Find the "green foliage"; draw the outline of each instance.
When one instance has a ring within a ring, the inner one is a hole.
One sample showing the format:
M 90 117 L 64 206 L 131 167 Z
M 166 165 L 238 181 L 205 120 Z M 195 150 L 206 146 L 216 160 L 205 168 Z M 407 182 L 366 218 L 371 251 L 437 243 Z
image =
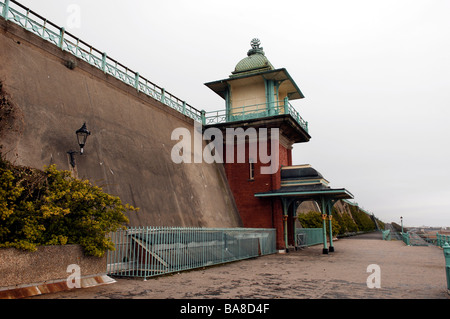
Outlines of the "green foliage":
M 357 207 L 353 206 L 350 206 L 350 211 L 359 231 L 369 231 L 377 228 L 374 222 L 367 214 L 362 211 Z
M 352 218 L 348 213 L 343 213 L 341 217 L 342 221 L 343 234 L 346 233 L 351 233 L 356 232 L 358 231 L 358 227 L 354 220 Z
M 305 214 L 301 214 L 298 216 L 298 220 L 304 229 L 305 228 L 321 228 L 323 227 L 323 223 L 322 214 L 318 212 L 314 211 L 309 211 L 309 212 Z M 338 234 L 340 230 L 340 226 L 338 222 L 335 218 L 332 218 L 332 223 L 333 233 Z M 328 218 L 327 221 L 327 232 L 329 232 L 328 223 Z
M 341 214 L 340 215 L 334 207 L 333 208 L 333 217 L 339 225 L 339 229 L 332 231 L 337 235 L 343 235 L 347 233 L 357 232 L 358 228 L 356 224 L 352 218 L 349 214 L 345 212 Z
M 370 231 L 376 229 L 376 225 L 372 218 L 357 207 L 349 205 L 350 213 L 345 212 L 340 215 L 334 207 L 332 213 L 333 216 L 332 221 L 333 235 L 341 235 L 361 231 Z M 303 228 L 323 228 L 322 214 L 315 211 L 310 211 L 307 213 L 298 215 L 298 220 Z M 380 226 L 385 224 L 377 220 Z M 328 219 L 327 222 L 327 233 L 328 231 Z
M 127 204 L 122 204 L 120 199 L 103 192 L 101 188 L 94 186 L 87 180 L 79 180 L 72 177 L 70 171 L 60 171 L 53 165 L 43 171 L 27 168 L 17 167 L 4 160 L 0 157 L 0 247 L 12 247 L 20 249 L 34 251 L 39 245 L 54 245 L 77 244 L 83 247 L 86 255 L 101 257 L 108 250 L 114 250 L 114 245 L 107 236 L 110 232 L 123 228 L 129 222 L 123 212 L 139 210 Z
M 298 221 L 299 221 L 303 228 L 322 228 L 323 224 L 322 218 L 320 213 L 315 211 L 310 211 L 307 213 L 298 215 Z

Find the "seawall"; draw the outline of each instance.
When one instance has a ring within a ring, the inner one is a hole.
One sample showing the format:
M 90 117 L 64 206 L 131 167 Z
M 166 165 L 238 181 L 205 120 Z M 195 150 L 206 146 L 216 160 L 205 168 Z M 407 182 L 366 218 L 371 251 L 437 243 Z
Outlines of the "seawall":
M 29 32 L 12 22 L 0 18 L 0 78 L 2 88 L 14 108 L 0 117 L 0 143 L 3 147 L 2 151 L 6 158 L 16 164 L 42 169 L 45 165 L 56 164 L 58 169 L 72 170 L 75 176 L 86 179 L 103 188 L 106 192 L 120 197 L 124 203 L 128 203 L 140 208 L 139 213 L 129 213 L 130 225 L 213 227 L 238 227 L 242 225 L 233 197 L 228 185 L 222 164 L 175 164 L 171 159 L 171 149 L 178 141 L 171 141 L 172 131 L 176 128 L 186 128 L 193 132 L 194 126 L 193 120 L 127 85 L 67 52 Z M 92 133 L 87 142 L 84 156 L 75 155 L 76 166 L 73 170 L 67 152 L 80 150 L 74 133 L 85 122 Z M 68 68 L 66 63 L 71 60 L 76 62 L 74 68 Z

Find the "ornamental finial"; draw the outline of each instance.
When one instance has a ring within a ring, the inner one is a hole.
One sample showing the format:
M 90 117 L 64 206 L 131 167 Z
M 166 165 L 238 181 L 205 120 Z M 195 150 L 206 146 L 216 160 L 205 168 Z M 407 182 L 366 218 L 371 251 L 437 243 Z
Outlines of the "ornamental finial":
M 254 49 L 259 49 L 260 44 L 261 44 L 260 40 L 257 38 L 253 38 L 255 39 L 252 39 L 251 43 L 251 47 Z
M 252 39 L 250 44 L 252 49 L 249 50 L 247 54 L 248 54 L 248 56 L 256 54 L 260 54 L 264 55 L 265 54 L 262 47 L 260 47 L 261 43 L 261 41 L 257 38 L 253 38 L 255 39 Z

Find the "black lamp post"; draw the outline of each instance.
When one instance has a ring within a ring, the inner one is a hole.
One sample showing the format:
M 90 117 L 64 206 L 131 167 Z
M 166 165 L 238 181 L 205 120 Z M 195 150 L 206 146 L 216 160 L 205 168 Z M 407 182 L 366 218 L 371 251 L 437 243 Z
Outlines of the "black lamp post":
M 73 168 L 74 166 L 75 168 L 75 163 L 74 154 L 78 154 L 83 155 L 84 151 L 84 147 L 86 143 L 87 138 L 91 133 L 87 130 L 86 123 L 84 123 L 82 127 L 76 131 L 77 139 L 78 143 L 80 147 L 80 152 L 74 151 L 69 151 L 68 153 L 70 156 L 70 162 Z
M 403 217 L 402 216 L 400 217 L 401 221 L 401 231 L 403 234 Z

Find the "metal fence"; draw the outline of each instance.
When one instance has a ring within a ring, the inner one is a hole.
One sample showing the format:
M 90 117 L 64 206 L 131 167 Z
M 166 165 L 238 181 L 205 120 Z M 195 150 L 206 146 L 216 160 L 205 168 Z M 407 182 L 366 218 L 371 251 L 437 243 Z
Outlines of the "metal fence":
M 412 232 L 403 233 L 405 232 L 401 233 L 402 239 L 405 244 L 409 246 L 428 246 L 432 244 L 432 243 L 429 242 L 416 233 Z
M 436 235 L 436 245 L 440 247 L 443 247 L 445 244 L 446 243 L 450 244 L 450 236 L 448 235 L 442 235 L 438 233 Z
M 299 125 L 308 133 L 308 122 L 301 117 L 299 113 L 286 98 L 286 99 L 269 103 L 270 102 L 239 107 L 234 107 L 230 110 L 223 110 L 207 112 L 205 114 L 204 121 L 204 125 L 218 124 L 223 123 L 238 121 L 261 118 L 283 114 L 290 114 Z
M 321 228 L 298 228 L 296 229 L 297 241 L 297 245 L 301 247 L 306 247 L 321 244 L 323 244 L 323 229 Z
M 155 276 L 213 265 L 276 253 L 276 229 L 259 229 L 237 228 L 224 229 L 214 228 L 151 227 L 138 227 L 116 232 L 111 234 L 111 238 L 115 245 L 115 251 L 109 251 L 107 258 L 108 274 L 117 276 L 130 277 L 141 277 L 145 278 Z

